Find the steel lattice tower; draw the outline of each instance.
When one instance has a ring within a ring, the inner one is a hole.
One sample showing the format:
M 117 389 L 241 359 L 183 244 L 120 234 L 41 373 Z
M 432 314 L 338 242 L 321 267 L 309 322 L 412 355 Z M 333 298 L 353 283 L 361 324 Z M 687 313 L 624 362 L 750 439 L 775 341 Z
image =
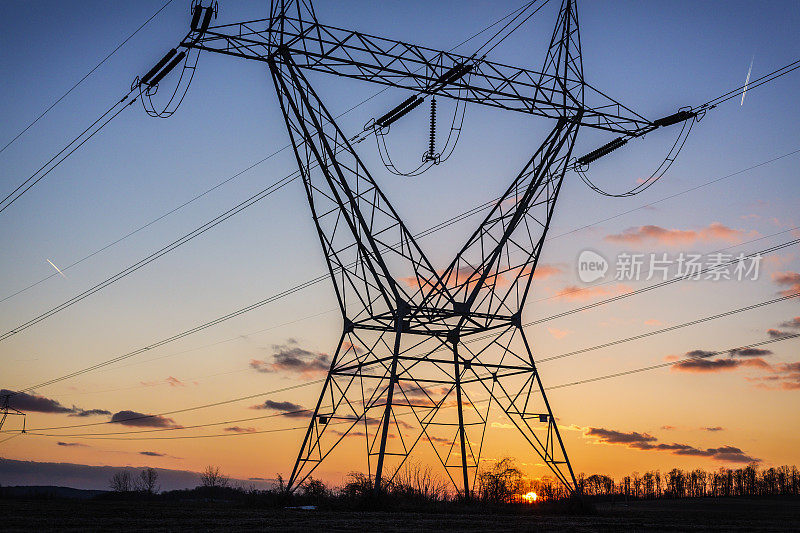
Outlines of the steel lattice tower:
M 566 170 L 575 164 L 571 154 L 580 126 L 614 132 L 621 136 L 582 160 L 596 159 L 632 138 L 679 120 L 649 121 L 584 82 L 578 21 L 574 0 L 563 0 L 542 69 L 538 72 L 319 24 L 309 0 L 274 0 L 269 19 L 209 27 L 210 8 L 199 8 L 182 46 L 265 62 L 273 80 L 342 315 L 342 333 L 289 481 L 290 490 L 302 484 L 344 438 L 363 436 L 368 467 L 377 491 L 395 476 L 417 445 L 430 445 L 453 483 L 467 497 L 476 479 L 489 411 L 496 404 L 568 491 L 576 490 L 576 480 L 521 322 L 522 313 Z M 553 128 L 447 267 L 438 270 L 429 260 L 303 73 L 308 69 L 409 90 L 415 94 L 378 120 L 379 125 L 401 117 L 429 94 L 554 119 Z M 201 9 L 207 9 L 203 26 L 197 27 Z M 585 92 L 595 102 L 593 108 L 584 103 Z M 489 402 L 472 401 L 488 393 Z

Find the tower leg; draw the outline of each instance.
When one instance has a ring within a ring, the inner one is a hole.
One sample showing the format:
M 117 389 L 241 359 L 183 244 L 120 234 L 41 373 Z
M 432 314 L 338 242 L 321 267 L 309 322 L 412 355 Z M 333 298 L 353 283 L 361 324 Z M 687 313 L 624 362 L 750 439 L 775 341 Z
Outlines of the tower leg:
M 391 369 L 389 377 L 389 382 L 385 408 L 382 421 L 380 446 L 376 469 L 374 486 L 376 494 L 380 494 L 382 480 L 383 468 L 386 451 L 386 443 L 392 415 L 392 404 L 394 393 L 395 385 L 397 381 L 397 367 L 400 348 L 400 344 L 403 318 L 399 314 L 397 321 L 394 348 L 391 363 Z
M 459 435 L 461 455 L 463 482 L 463 490 L 464 498 L 468 500 L 470 496 L 468 471 L 465 430 L 464 425 L 463 404 L 462 397 L 461 380 L 458 355 L 458 341 L 456 338 L 453 342 L 454 370 L 454 374 L 459 430 Z

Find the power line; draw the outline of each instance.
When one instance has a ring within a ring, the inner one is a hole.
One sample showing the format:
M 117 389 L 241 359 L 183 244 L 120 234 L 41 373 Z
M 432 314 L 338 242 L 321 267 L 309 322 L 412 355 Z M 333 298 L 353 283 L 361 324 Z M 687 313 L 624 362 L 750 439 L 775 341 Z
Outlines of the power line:
M 699 359 L 694 357 L 686 357 L 674 361 L 670 361 L 662 363 L 601 376 L 583 379 L 574 382 L 566 383 L 544 388 L 547 390 L 562 388 L 584 384 L 607 379 L 629 375 L 651 370 L 667 367 Z M 707 353 L 701 359 L 725 354 L 729 353 L 733 350 L 739 349 L 756 348 L 761 346 L 796 338 L 800 337 L 800 333 L 796 334 L 791 334 L 750 344 L 743 346 L 738 346 L 730 349 Z
M 557 355 L 540 359 L 536 362 L 539 364 L 625 343 L 653 336 L 722 318 L 785 301 L 800 296 L 800 292 L 712 315 L 653 331 Z M 253 395 L 245 396 L 208 404 L 150 415 L 145 415 L 129 418 L 119 421 L 109 421 L 32 429 L 31 431 L 46 431 L 96 426 L 155 418 L 223 405 L 264 396 L 272 395 L 320 383 L 324 380 L 316 380 L 296 385 Z M 195 426 L 168 428 L 160 428 L 153 430 L 146 430 L 141 432 L 158 431 L 177 429 L 187 429 L 247 421 L 265 418 L 303 413 L 309 411 L 307 408 L 270 415 Z M 75 436 L 73 435 L 60 435 L 64 436 Z
M 691 276 L 687 275 L 677 277 L 650 285 L 641 288 L 630 292 L 614 296 L 576 308 L 535 320 L 527 323 L 522 326 L 526 327 L 538 324 L 573 314 L 580 312 L 636 295 L 692 278 L 695 274 Z M 787 247 L 793 246 L 800 243 L 800 239 L 794 239 L 750 254 L 735 258 L 727 262 L 717 265 L 699 270 L 697 275 L 704 275 L 722 267 L 733 265 L 741 259 L 749 259 L 774 252 Z M 578 289 L 570 293 L 577 293 L 585 289 Z M 773 236 L 772 235 L 753 240 L 760 240 Z M 794 230 L 787 230 L 781 233 Z M 540 299 L 545 300 L 551 297 Z M 596 287 L 604 284 L 599 284 Z
M 4 443 L 11 440 L 16 437 L 20 436 L 20 435 L 24 434 L 21 430 L 13 435 L 10 436 L 2 440 L 0 440 L 0 444 Z
M 298 415 L 304 413 L 311 413 L 312 411 L 307 409 L 289 411 L 274 413 L 268 415 L 223 421 L 185 426 L 165 427 L 142 430 L 98 433 L 60 434 L 51 434 L 47 436 L 70 437 L 93 436 L 105 436 L 135 434 L 160 432 L 167 431 L 179 431 L 209 427 L 260 420 L 285 416 Z M 35 429 L 30 431 L 45 431 L 45 429 Z
M 110 122 L 136 101 L 136 97 L 125 103 L 128 98 L 135 90 L 131 89 L 128 93 L 115 103 L 106 111 L 77 136 L 72 139 L 68 144 L 0 201 L 0 214 L 50 173 L 79 148 L 105 127 Z
M 800 293 L 794 293 L 788 295 L 739 308 L 708 316 L 657 330 L 593 346 L 557 355 L 539 359 L 537 363 L 547 362 L 581 354 L 596 350 L 613 346 L 673 331 L 695 325 L 726 317 L 743 312 L 782 302 L 800 296 Z
M 11 332 L 10 333 L 14 334 L 12 333 L 16 333 L 16 330 L 15 330 Z M 96 289 L 99 290 L 101 289 Z M 126 273 L 125 275 L 127 275 Z M 70 303 L 69 305 L 71 305 Z M 26 327 L 28 327 L 27 325 Z M 24 329 L 23 327 L 22 329 Z M 1 338 L 0 340 L 2 340 Z M 101 288 L 102 288 L 102 287 L 101 286 Z M 82 298 L 81 297 L 81 299 L 82 299 Z M 57 312 L 57 311 L 56 310 L 56 312 Z M 32 324 L 31 323 L 31 325 L 32 325 Z
M 4 151 L 32 127 L 82 83 L 111 57 L 123 46 L 170 4 L 174 1 L 168 0 L 160 8 L 143 23 L 132 33 L 127 37 L 86 74 L 61 96 L 48 107 L 21 131 L 0 149 L 0 154 Z
M 291 147 L 290 143 L 237 173 L 196 195 L 183 203 L 146 223 L 78 260 L 61 269 L 67 270 L 83 262 L 141 231 L 201 198 L 275 156 Z M 469 42 L 503 21 L 529 6 L 533 2 L 529 2 L 479 31 L 456 45 L 449 50 L 452 51 Z M 342 117 L 387 91 L 390 87 L 386 87 L 363 100 L 336 116 L 337 119 Z M 32 288 L 53 277 L 55 277 L 51 274 L 11 294 L 0 299 L 0 303 Z M 169 0 L 168 4 L 173 0 Z
M 789 295 L 726 311 L 721 313 L 700 318 L 687 322 L 625 338 L 553 356 L 538 359 L 535 363 L 539 364 L 625 343 L 665 333 L 718 319 L 785 301 L 800 296 L 797 292 Z M 207 345 L 183 351 L 178 353 L 185 353 L 241 338 L 237 336 Z M 248 367 L 237 370 L 192 378 L 188 380 L 199 379 L 240 372 L 248 370 Z M 149 385 L 138 385 L 131 387 L 90 392 L 104 393 L 136 389 Z M 317 314 L 295 320 L 298 321 L 319 316 Z M 247 333 L 244 335 L 253 335 L 264 330 Z M 326 312 L 338 311 L 338 309 L 332 309 Z
M 740 86 L 703 104 L 695 109 L 701 111 L 711 109 L 724 102 L 739 96 L 744 89 L 751 90 L 772 81 L 797 69 L 800 68 L 800 58 L 771 72 L 745 85 Z
M 5 333 L 0 336 L 0 342 L 48 318 L 88 297 L 145 266 L 173 250 L 201 235 L 236 214 L 251 206 L 285 186 L 298 176 L 300 171 L 296 171 L 255 194 L 246 200 L 168 244 L 139 261 L 75 296 Z
M 324 276 L 293 288 L 256 303 L 190 329 L 141 348 L 77 371 L 28 387 L 16 392 L 25 392 L 78 376 L 134 356 L 174 341 L 218 324 L 262 306 L 270 302 L 315 283 L 328 276 Z M 658 288 L 686 279 L 688 277 L 680 277 L 658 283 L 627 293 L 602 300 L 524 324 L 523 326 L 526 327 L 579 312 L 596 307 Z M 796 239 L 752 254 L 748 256 L 763 255 L 797 244 L 800 239 Z M 466 342 L 473 342 L 481 340 L 487 337 L 479 337 Z M 708 272 L 714 268 L 706 268 L 701 271 L 701 275 Z M 734 262 L 734 261 L 713 267 L 718 268 Z
M 215 407 L 252 399 L 260 397 L 273 395 L 298 389 L 321 383 L 325 380 L 319 379 L 264 392 L 248 395 L 206 404 L 153 414 L 130 417 L 120 420 L 68 425 L 64 426 L 57 426 L 41 428 L 33 428 L 33 431 L 46 431 L 97 426 L 127 422 L 131 422 L 163 417 L 203 409 Z
M 288 428 L 280 428 L 241 433 L 234 432 L 205 435 L 187 435 L 156 437 L 133 437 L 129 438 L 123 437 L 71 437 L 74 438 L 96 439 L 103 440 L 176 440 L 204 438 L 227 437 L 271 433 L 307 429 L 307 425 Z M 41 434 L 34 432 L 27 431 L 26 434 L 37 435 L 35 436 L 59 437 L 56 435 L 51 435 Z
M 63 272 L 83 262 L 130 237 L 205 196 L 224 185 L 270 159 L 288 148 L 289 144 L 245 168 L 188 200 L 144 224 L 139 226 L 126 234 L 109 243 L 81 258 L 61 268 Z M 48 280 L 57 275 L 53 273 L 19 290 L 0 299 L 1 303 L 30 289 Z
M 145 258 L 59 305 L 0 336 L 1 341 L 61 311 L 137 270 L 189 241 L 264 198 L 295 179 L 299 173 L 295 172 L 277 181 L 239 204 L 181 237 Z M 799 149 L 710 181 L 639 207 L 546 239 L 554 239 L 650 206 L 759 167 L 798 153 Z M 421 233 L 417 237 L 424 236 L 465 218 L 493 205 L 495 199 L 475 207 Z M 280 295 L 287 295 L 327 279 L 328 274 L 324 274 L 285 291 Z M 228 179 L 228 181 L 254 167 L 279 152 L 280 150 Z M 103 250 L 102 249 L 70 265 L 72 266 Z M 147 225 L 129 234 L 135 233 Z M 195 200 L 191 199 L 187 204 Z
M 74 438 L 121 440 L 163 440 L 218 437 L 222 436 L 247 435 L 307 429 L 307 426 L 303 426 L 291 428 L 280 428 L 242 433 L 231 433 L 204 435 L 157 437 L 136 437 L 128 438 L 111 436 L 123 434 L 138 434 L 148 432 L 199 428 L 230 423 L 235 421 L 228 422 L 209 423 L 183 428 L 162 428 L 151 430 L 94 434 L 44 434 L 36 432 L 47 430 L 45 428 L 28 431 L 31 435 L 63 438 L 67 437 Z M 701 358 L 695 357 L 686 357 L 676 360 L 594 377 L 547 387 L 544 390 L 551 390 L 575 386 L 677 365 L 690 361 L 708 358 L 730 353 L 732 350 L 754 348 L 800 337 L 800 333 L 797 333 L 722 350 L 707 352 Z M 285 412 L 255 418 L 269 418 L 311 411 L 307 409 Z M 470 402 L 474 404 L 490 401 L 490 397 Z M 349 423 L 347 420 L 339 423 Z M 395 416 L 403 416 L 402 413 Z M 420 388 L 427 390 L 424 386 Z M 450 406 L 445 408 L 451 408 L 455 406 Z

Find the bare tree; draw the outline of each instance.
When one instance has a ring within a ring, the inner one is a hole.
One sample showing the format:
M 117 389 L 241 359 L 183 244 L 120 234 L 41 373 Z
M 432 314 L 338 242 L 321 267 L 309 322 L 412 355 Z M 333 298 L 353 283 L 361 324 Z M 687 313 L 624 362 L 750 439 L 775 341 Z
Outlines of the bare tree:
M 135 490 L 147 493 L 148 494 L 154 494 L 159 492 L 160 488 L 157 483 L 158 477 L 158 472 L 152 468 L 146 468 L 140 472 L 138 477 L 134 480 Z
M 209 488 L 219 488 L 226 487 L 229 482 L 229 478 L 221 473 L 220 466 L 214 466 L 208 465 L 201 474 L 201 486 Z
M 126 470 L 122 470 L 124 471 L 119 471 L 114 474 L 109 481 L 110 488 L 116 492 L 127 492 L 131 491 L 131 474 Z
M 397 474 L 393 483 L 392 492 L 413 496 L 418 496 L 428 500 L 437 501 L 445 497 L 447 489 L 447 484 L 441 479 L 434 474 L 430 466 L 424 466 L 418 462 L 412 462 L 410 461 L 405 463 L 403 467 Z
M 487 470 L 480 473 L 478 477 L 479 483 L 479 492 L 482 499 L 493 502 L 500 503 L 508 502 L 512 500 L 514 496 L 520 493 L 523 477 L 522 473 L 516 466 L 513 459 L 508 457 L 500 460 L 495 463 Z

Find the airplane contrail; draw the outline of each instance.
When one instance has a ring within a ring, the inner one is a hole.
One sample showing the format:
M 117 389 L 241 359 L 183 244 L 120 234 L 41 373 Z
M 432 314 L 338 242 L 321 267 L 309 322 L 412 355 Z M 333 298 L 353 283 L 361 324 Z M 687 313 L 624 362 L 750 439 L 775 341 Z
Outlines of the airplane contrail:
M 751 62 L 748 71 L 745 84 L 744 85 L 740 106 L 743 106 L 743 104 L 748 87 L 749 81 L 751 74 L 753 64 L 754 56 L 751 58 Z
M 62 277 L 66 279 L 66 277 L 63 273 L 53 262 L 48 259 L 47 260 L 48 262 Z

